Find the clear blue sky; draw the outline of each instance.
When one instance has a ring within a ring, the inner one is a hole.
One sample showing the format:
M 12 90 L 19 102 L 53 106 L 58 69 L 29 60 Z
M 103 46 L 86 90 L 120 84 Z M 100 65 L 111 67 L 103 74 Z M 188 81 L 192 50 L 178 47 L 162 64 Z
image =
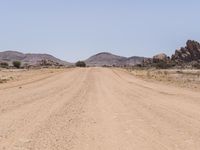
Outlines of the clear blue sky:
M 97 0 L 12 0 L 0 0 L 0 51 L 9 50 L 18 50 L 23 52 L 42 53 L 50 53 L 62 59 L 70 61 L 82 60 L 93 54 L 103 51 L 111 52 L 119 55 L 128 56 L 138 55 L 145 56 L 151 56 L 157 53 L 164 52 L 171 55 L 175 49 L 185 45 L 186 39 L 192 39 L 200 41 L 200 0 Z

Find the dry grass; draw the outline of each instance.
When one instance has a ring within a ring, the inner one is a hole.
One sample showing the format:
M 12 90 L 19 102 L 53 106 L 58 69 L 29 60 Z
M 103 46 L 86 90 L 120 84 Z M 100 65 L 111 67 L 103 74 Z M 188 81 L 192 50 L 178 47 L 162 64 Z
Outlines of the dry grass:
M 196 89 L 200 90 L 200 70 L 180 70 L 176 69 L 170 70 L 171 69 L 161 70 L 153 69 L 151 70 L 129 70 L 132 74 L 136 76 L 147 80 L 151 80 L 164 82 L 168 84 L 172 84 L 178 86 L 184 87 L 185 88 L 189 88 Z
M 56 72 L 63 71 L 63 69 L 33 69 L 29 70 L 23 69 L 3 69 L 1 70 L 0 71 L 0 84 L 4 83 L 17 81 L 22 80 L 29 80 L 31 78 L 37 78 L 39 76 L 45 76 L 43 77 L 50 75 L 48 74 L 52 74 Z

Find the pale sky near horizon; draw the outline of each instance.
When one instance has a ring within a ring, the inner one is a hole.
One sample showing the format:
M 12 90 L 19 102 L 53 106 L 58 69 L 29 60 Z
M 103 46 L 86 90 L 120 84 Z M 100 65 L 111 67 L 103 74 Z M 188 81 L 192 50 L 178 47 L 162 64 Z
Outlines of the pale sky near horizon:
M 83 60 L 96 53 L 105 51 L 124 56 L 145 56 L 150 57 L 157 53 L 164 52 L 169 55 L 182 46 L 185 46 L 185 42 L 189 39 L 200 41 L 200 0 L 194 0 L 121 0 L 38 0 L 0 0 L 0 51 L 9 50 L 16 50 L 27 53 L 49 53 L 61 59 L 73 62 L 79 60 Z

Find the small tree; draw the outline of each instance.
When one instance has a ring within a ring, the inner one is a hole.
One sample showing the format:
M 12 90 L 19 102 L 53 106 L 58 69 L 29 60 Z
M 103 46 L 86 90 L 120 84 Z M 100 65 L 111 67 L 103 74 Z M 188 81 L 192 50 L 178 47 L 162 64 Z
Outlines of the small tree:
M 78 63 L 77 61 L 75 65 L 78 67 L 86 67 L 86 63 L 83 61 L 78 61 Z
M 13 66 L 16 68 L 20 68 L 21 66 L 21 62 L 19 61 L 13 61 Z

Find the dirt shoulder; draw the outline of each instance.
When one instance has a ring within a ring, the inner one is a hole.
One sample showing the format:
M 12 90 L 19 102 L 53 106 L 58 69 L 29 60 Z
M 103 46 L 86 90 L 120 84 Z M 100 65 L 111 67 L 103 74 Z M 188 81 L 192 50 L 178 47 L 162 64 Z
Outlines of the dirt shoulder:
M 26 84 L 40 80 L 47 78 L 62 72 L 66 71 L 66 69 L 29 69 L 31 70 L 23 69 L 2 69 L 4 70 L 0 70 L 0 89 L 5 88 L 11 87 L 19 85 L 19 86 L 22 85 Z M 70 70 L 69 68 L 68 70 Z
M 143 79 L 147 81 L 163 83 L 164 84 L 171 85 L 184 88 L 189 89 L 200 91 L 200 70 L 192 70 L 168 69 L 152 69 L 146 70 L 134 69 L 127 69 L 126 71 L 139 78 Z

